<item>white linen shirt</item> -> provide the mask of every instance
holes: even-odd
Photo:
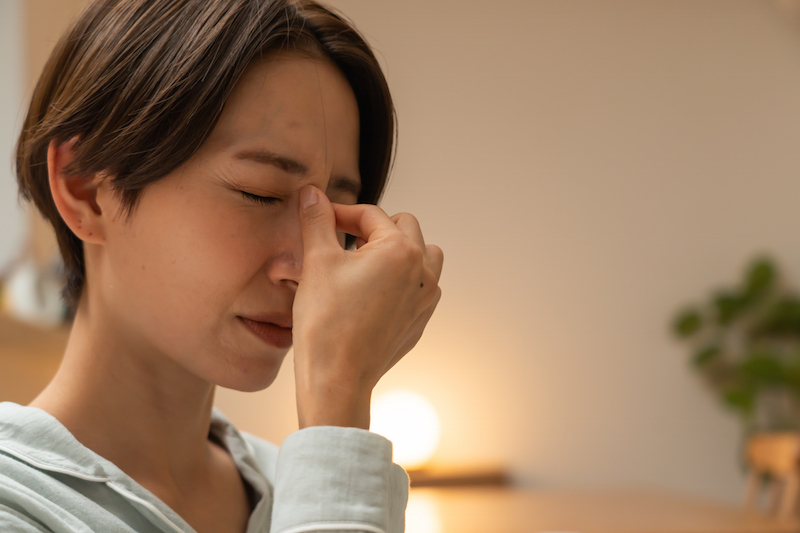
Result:
[[[404,531],[404,517],[409,484],[405,470],[392,462],[392,444],[386,438],[362,429],[324,426],[305,428],[288,436],[280,448],[256,437],[237,430],[216,408],[212,414],[211,433],[226,447],[242,476],[252,488],[257,500],[249,519],[247,533],[365,532],[372,533],[400,533]],[[194,533],[194,529],[169,507],[112,463],[80,444],[66,428],[44,410],[3,401],[0,405],[0,530],[4,533]]]

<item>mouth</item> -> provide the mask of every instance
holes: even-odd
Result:
[[[291,319],[284,316],[276,316],[267,318],[258,317],[259,320],[239,316],[238,319],[254,334],[266,343],[276,348],[285,349],[291,347],[292,343],[292,328]]]

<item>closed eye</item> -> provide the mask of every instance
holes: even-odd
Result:
[[[277,204],[281,200],[273,197],[264,197],[245,192],[246,191],[240,191],[244,197],[253,202],[262,205],[266,205],[268,206]]]

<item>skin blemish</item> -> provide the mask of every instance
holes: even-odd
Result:
[[[424,287],[424,283],[420,283],[420,288],[423,288]]]

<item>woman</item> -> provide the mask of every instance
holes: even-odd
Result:
[[[37,85],[17,149],[17,171],[22,195],[33,202],[54,226],[66,268],[65,299],[75,317],[63,361],[55,378],[30,406],[0,403],[0,530],[19,532],[126,531],[211,532],[402,531],[408,483],[405,473],[391,462],[391,442],[368,431],[370,394],[378,379],[416,344],[440,297],[441,249],[425,244],[417,221],[407,213],[390,217],[375,206],[386,181],[393,146],[393,109],[386,82],[369,47],[347,22],[315,2],[283,0],[97,0],[91,4],[57,45]],[[215,385],[251,392],[269,386],[293,344],[299,429],[279,448],[238,431],[212,407]],[[345,250],[345,233],[359,242]]]

